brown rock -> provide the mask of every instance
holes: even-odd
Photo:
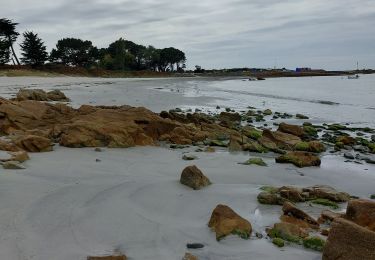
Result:
[[[331,222],[335,220],[336,218],[340,218],[344,217],[344,214],[337,213],[329,210],[325,210],[321,212],[321,216],[319,217],[318,222],[322,224],[327,222]]]
[[[284,215],[287,215],[304,221],[310,225],[310,227],[314,228],[318,228],[319,226],[318,222],[312,217],[300,209],[299,210],[296,206],[289,202],[285,202],[282,208]]]
[[[26,136],[22,136],[18,138],[15,142],[16,145],[26,151],[31,152],[45,152],[52,151],[52,147],[53,145],[50,139],[38,136],[30,135]]]
[[[242,151],[241,138],[236,138],[238,137],[231,136],[230,141],[228,145],[229,152],[230,151],[234,152],[237,151]]]
[[[280,196],[279,194],[275,193],[266,192],[262,192],[258,194],[257,199],[261,204],[276,205],[283,205],[283,204],[285,201],[285,199],[281,197]]]
[[[298,226],[291,223],[283,222],[279,223],[275,223],[273,228],[273,232],[276,232],[280,237],[285,239],[286,238],[291,237],[304,238],[308,236],[308,232]],[[268,235],[270,235],[270,232],[268,232]]]
[[[314,186],[305,188],[304,189],[305,192],[309,192],[309,197],[312,198],[317,198],[326,199],[337,202],[345,202],[349,200],[351,196],[347,193],[338,191],[333,188],[333,187],[325,185],[318,185]]]
[[[196,190],[200,189],[211,184],[210,180],[194,165],[193,166],[189,166],[185,168],[182,172],[180,180],[180,183]]]
[[[298,219],[292,216],[286,215],[282,215],[281,217],[280,215],[280,220],[283,222],[292,224],[297,226],[305,230],[307,230],[311,228],[311,226],[306,222],[304,220]]]
[[[197,260],[199,259],[195,256],[189,253],[186,253],[184,257],[183,256],[182,260]]]
[[[293,125],[282,122],[282,124],[281,122],[278,128],[278,131],[294,135],[295,136],[302,137],[304,135],[304,131],[302,127],[297,125]]]
[[[252,231],[252,227],[249,221],[241,217],[236,213],[229,207],[225,205],[218,205],[213,211],[208,225],[216,234],[216,239],[219,240],[230,234],[235,234],[239,236],[244,239],[248,239],[250,236]]]
[[[28,160],[30,159],[26,151],[19,151],[17,152],[9,152],[10,156],[11,154],[11,159],[9,160],[14,161],[23,162]]]
[[[119,255],[117,256],[91,256],[87,257],[87,260],[127,260],[127,257],[124,255]]]
[[[348,136],[341,136],[339,137],[338,137],[336,141],[339,142],[343,143],[345,145],[352,145],[356,144],[356,142],[355,138]]]
[[[301,202],[305,201],[305,199],[302,194],[303,192],[303,190],[299,188],[290,186],[284,186],[280,188],[279,189],[280,196],[290,201],[295,202]]]
[[[334,221],[330,230],[328,238],[325,246],[323,252],[322,260],[375,260],[375,233],[354,223],[344,219],[339,218]]]
[[[370,230],[375,231],[375,202],[370,200],[361,199],[358,199],[354,200],[350,200],[348,204],[345,218],[353,222]]]
[[[238,113],[221,112],[219,116],[219,119],[222,121],[237,122],[241,121],[241,115]]]
[[[305,167],[316,166],[320,166],[321,162],[320,158],[317,156],[311,153],[299,151],[295,151],[293,152],[289,152],[276,158],[276,162],[279,163],[291,163],[300,168]]]
[[[317,141],[310,141],[308,144],[309,148],[308,146],[308,151],[311,152],[316,153],[320,153],[326,151],[326,147],[321,142]]]
[[[17,94],[17,100],[20,101],[28,100],[43,101],[48,101],[48,97],[46,92],[44,90],[40,89],[20,89],[18,93]]]
[[[55,101],[67,102],[69,101],[69,97],[68,99],[63,92],[59,90],[55,90],[47,92],[47,96],[48,100]]]
[[[258,139],[259,143],[260,143],[267,148],[272,150],[276,148],[288,150],[293,150],[294,146],[302,140],[298,137],[287,133],[284,133],[279,131],[273,132],[267,129],[266,128],[263,132],[262,137]]]

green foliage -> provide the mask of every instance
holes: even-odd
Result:
[[[246,136],[255,140],[258,140],[261,136],[262,138],[262,131],[256,129],[252,129],[248,131],[247,130],[245,134]]]
[[[375,153],[375,143],[370,143],[368,144],[368,148],[369,148],[371,153]]]
[[[314,137],[318,135],[317,133],[318,133],[316,129],[312,126],[306,125],[304,127],[303,125],[304,132],[309,136],[310,136]]]
[[[18,66],[20,64],[13,48],[13,43],[16,41],[19,34],[16,30],[16,25],[17,27],[18,23],[14,23],[13,21],[6,18],[0,18],[0,40],[4,42],[5,40],[8,44],[8,48],[12,49],[12,53],[17,62]],[[9,54],[10,53],[5,50],[5,46],[4,44],[0,50],[2,54],[2,56],[0,53],[0,59],[3,59],[0,62],[5,62]]]
[[[307,248],[312,249],[318,251],[322,251],[324,247],[326,241],[319,237],[309,237],[305,239],[304,238],[303,243],[304,247]]]
[[[92,64],[97,60],[98,50],[93,46],[91,41],[84,41],[80,39],[72,38],[65,38],[58,41],[56,45],[56,49],[51,50],[50,59],[51,62],[60,63],[66,65],[75,66],[88,67]]]
[[[273,239],[272,242],[273,244],[279,247],[284,247],[285,245],[285,243],[283,239],[279,238],[277,238],[277,237]]]
[[[26,64],[35,66],[44,64],[48,57],[48,54],[46,50],[46,47],[43,42],[38,36],[38,34],[31,32],[26,32],[23,34],[24,40],[20,45],[22,52],[22,59],[21,57],[22,62]]]
[[[0,65],[3,65],[9,62],[10,58],[10,50],[8,41],[0,39]]]
[[[374,199],[375,201],[375,194],[372,194],[370,197],[370,199]]]
[[[330,200],[326,199],[315,199],[309,202],[312,202],[310,203],[317,204],[327,206],[332,208],[333,209],[337,209],[339,208],[338,204]]]

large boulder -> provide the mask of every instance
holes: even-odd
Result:
[[[248,239],[251,235],[252,229],[250,222],[240,216],[229,207],[221,204],[216,207],[212,213],[208,226],[216,233],[216,239],[219,240],[223,239],[226,236],[232,234],[237,235],[244,239]]]
[[[300,168],[305,167],[316,166],[320,166],[321,162],[320,158],[312,153],[299,151],[295,151],[293,152],[289,152],[280,156],[275,159],[277,163],[291,163]]]
[[[350,200],[347,207],[346,216],[345,216],[348,220],[352,221],[357,224],[375,232],[375,202],[370,200],[360,199],[356,199],[354,200]]]
[[[50,139],[44,137],[31,135],[26,135],[28,136],[22,136],[18,138],[15,142],[16,145],[24,150],[28,152],[45,152],[52,151],[53,144],[52,143]]]
[[[54,90],[47,92],[48,101],[49,100],[54,101],[66,102],[70,101],[62,91],[58,90]]]
[[[208,225],[216,234],[216,240],[220,240],[227,236],[231,234],[240,236],[241,238],[246,239],[250,238],[251,233],[252,229],[250,222],[240,216],[229,207],[229,206],[218,204],[212,213]]]
[[[283,205],[283,204],[285,201],[286,200],[279,195],[280,194],[268,192],[264,191],[264,192],[259,193],[257,197],[258,202],[262,204],[275,205]]]
[[[194,165],[193,166],[189,166],[185,168],[182,172],[180,179],[180,183],[196,190],[200,189],[211,184],[210,180],[205,176],[199,168]]]
[[[285,240],[293,242],[297,242],[299,239],[304,238],[308,236],[308,232],[304,229],[296,225],[290,223],[284,222],[280,222],[282,223],[275,223],[272,229],[267,229],[267,234],[272,238],[276,237],[281,238]]]
[[[241,120],[241,115],[238,113],[222,112],[221,112],[219,116],[219,118],[221,121],[236,122],[240,122]]]
[[[375,260],[375,232],[369,230],[350,221],[340,218],[336,218],[333,223],[331,227],[327,241],[323,251],[323,260]]]
[[[283,122],[279,124],[278,131],[294,135],[294,136],[303,137],[304,133],[304,129],[301,126],[289,124]]]

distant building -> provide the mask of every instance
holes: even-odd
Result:
[[[308,72],[312,71],[312,69],[307,67],[302,67],[300,68],[296,68],[296,72]]]

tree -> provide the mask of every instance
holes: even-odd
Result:
[[[160,51],[160,66],[162,71],[164,71],[168,69],[169,66],[169,70],[174,71],[174,65],[176,65],[176,69],[179,71],[183,66],[184,68],[184,63],[186,62],[186,58],[184,52],[172,47],[168,47],[170,48],[165,48]]]
[[[20,45],[22,52],[22,56],[21,61],[26,64],[34,66],[43,65],[47,59],[48,58],[48,54],[46,50],[46,46],[45,46],[43,41],[38,37],[38,34],[31,32],[26,32],[22,34],[24,38],[23,42]]]
[[[91,41],[84,41],[80,39],[72,38],[65,38],[58,41],[56,45],[56,49],[52,49],[50,56],[50,61],[53,62],[71,66],[76,66],[87,67],[92,64],[96,62],[99,53],[97,49],[93,46]]]
[[[8,46],[11,48],[12,52],[13,55],[16,60],[18,65],[20,65],[20,63],[15,53],[13,46],[13,44],[16,40],[19,34],[16,30],[16,25],[18,25],[18,23],[14,23],[10,20],[6,18],[0,18],[0,37],[5,38],[1,40],[5,40],[8,42]]]
[[[7,41],[0,39],[0,65],[3,65],[9,62],[10,58],[9,44],[8,41]]]

